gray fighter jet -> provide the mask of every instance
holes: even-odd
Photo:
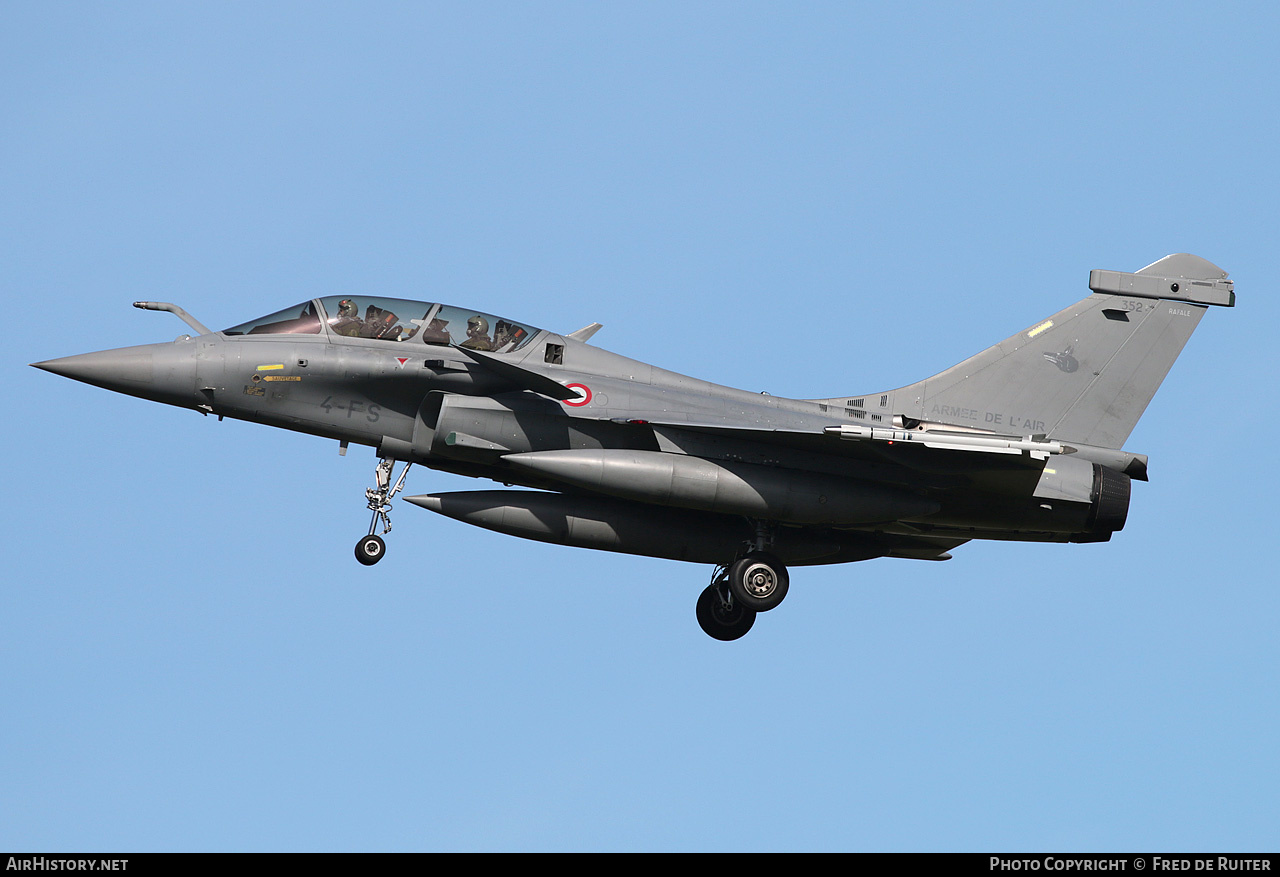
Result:
[[[710,582],[697,601],[697,619],[716,640],[737,640],[789,591],[788,567],[849,562],[881,557],[947,560],[951,550],[972,539],[1066,542],[1105,542],[1126,523],[1132,480],[1147,480],[1147,457],[1121,448],[1209,305],[1234,306],[1233,284],[1223,271],[1200,257],[1176,253],[1133,273],[1094,270],[1088,297],[939,374],[899,389],[807,401],[768,396],[703,382],[588,345],[599,323],[562,335],[459,306],[362,295],[324,297],[214,333],[173,303],[137,302],[136,307],[174,312],[198,333],[165,343],[109,350],[36,363],[36,368],[131,395],[211,414],[281,427],[375,448],[380,460],[366,498],[373,520],[354,550],[359,561],[371,566],[384,555],[391,499],[402,489],[411,464],[532,488],[439,493],[408,497],[418,506],[479,527],[545,542],[715,565]]]

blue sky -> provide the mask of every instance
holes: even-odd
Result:
[[[1270,4],[730,3],[13,3],[0,7],[0,276],[9,310],[3,450],[7,575],[0,589],[0,848],[44,850],[1275,850],[1280,780],[1275,542],[1274,255],[1277,226],[1277,14]],[[173,300],[220,329],[315,296],[357,294],[448,301],[565,332],[599,320],[596,345],[744,389],[808,398],[887,390],[933,374],[1085,295],[1090,268],[1131,270],[1179,250],[1200,254],[1232,273],[1240,305],[1209,313],[1126,446],[1152,458],[1123,532],[1104,545],[967,544],[944,564],[894,560],[795,571],[788,601],[735,644],[712,642],[692,613],[709,568],[522,542],[397,504],[387,560],[368,570],[352,559],[375,461],[369,450],[158,406],[36,372],[26,363],[90,350],[167,340],[187,330],[174,317],[129,308],[134,299]],[[410,494],[486,484],[415,469]]]

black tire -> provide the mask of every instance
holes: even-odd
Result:
[[[371,566],[377,563],[385,554],[386,548],[384,540],[379,536],[373,534],[360,538],[355,547],[355,557],[362,565]]]
[[[773,609],[783,601],[789,589],[789,576],[785,566],[775,556],[760,553],[749,555],[738,560],[729,568],[729,585],[735,601],[756,612],[764,612]]]
[[[703,631],[713,638],[720,641],[732,641],[742,637],[750,630],[755,621],[756,612],[735,601],[727,608],[714,584],[704,590],[697,601],[696,610],[697,620]]]

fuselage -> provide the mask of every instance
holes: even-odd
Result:
[[[857,400],[799,400],[738,390],[658,368],[546,330],[451,305],[374,297],[331,297],[305,303],[223,331],[40,363],[46,370],[154,401],[372,447],[380,456],[516,485],[775,523],[819,535],[827,562],[876,555],[865,545],[869,534],[941,533],[948,537],[1086,541],[1111,535],[1095,527],[1089,502],[1048,505],[1032,496],[1041,472],[974,455],[932,454],[904,465],[902,454],[825,438],[822,431],[848,424],[891,425]]]

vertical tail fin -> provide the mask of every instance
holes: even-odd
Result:
[[[1235,306],[1233,285],[1225,272],[1200,257],[1175,253],[1133,273],[1094,270],[1089,277],[1092,295],[936,376],[894,391],[853,400],[826,400],[886,419],[889,414],[903,418],[1015,434],[1045,434],[1056,439],[1118,449],[1123,445],[1209,305]]]

